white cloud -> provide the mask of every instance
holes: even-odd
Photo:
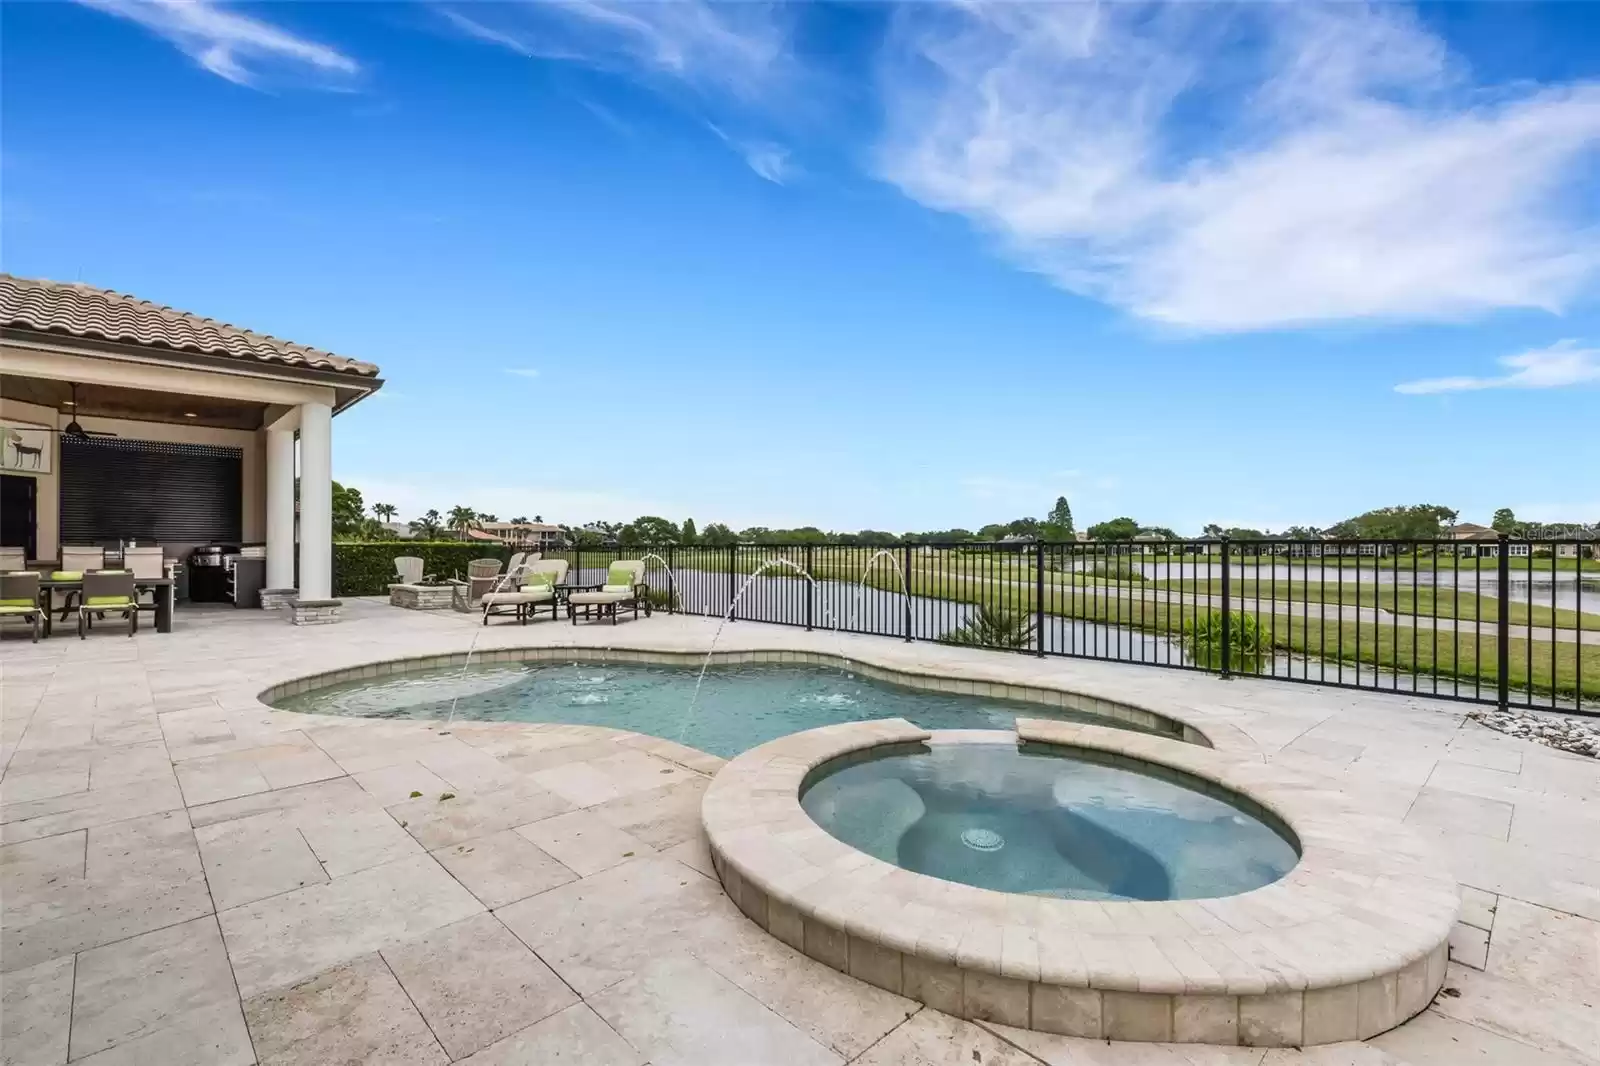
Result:
[[[164,38],[205,69],[236,84],[252,86],[260,79],[254,64],[280,64],[309,68],[323,75],[347,78],[360,73],[359,63],[335,49],[295,35],[276,26],[232,10],[210,0],[78,0],[88,6],[136,22]]]
[[[776,6],[763,3],[714,4],[697,0],[639,3],[616,0],[539,0],[527,3],[456,5],[439,8],[452,25],[469,36],[531,56],[580,62],[602,68],[641,69],[701,88],[752,98],[762,95],[790,64],[787,21]]]
[[[763,179],[778,185],[784,185],[796,172],[787,149],[774,143],[759,140],[747,141],[732,136],[714,123],[706,122],[707,126],[717,137],[740,155],[753,172]]]
[[[1424,394],[1504,388],[1533,389],[1559,388],[1600,380],[1600,348],[1578,348],[1576,340],[1561,340],[1547,348],[1531,350],[1497,359],[1499,364],[1510,369],[1510,373],[1493,377],[1459,376],[1419,380],[1395,385],[1395,392],[1407,394]]]
[[[537,378],[540,374],[539,369],[527,368],[507,368],[505,372],[512,375],[528,378]]]
[[[1600,84],[1586,83],[1490,93],[1474,90],[1442,43],[1405,10],[1345,4],[1174,5],[969,4],[954,8],[910,5],[898,14],[882,77],[889,125],[877,159],[881,175],[927,206],[962,214],[997,236],[1006,253],[1070,291],[1101,299],[1146,319],[1197,330],[1234,331],[1344,320],[1446,320],[1505,306],[1557,310],[1589,284],[1600,262],[1595,229],[1562,194],[1586,153],[1600,141]]]

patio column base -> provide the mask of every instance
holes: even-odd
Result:
[[[260,607],[264,610],[279,610],[289,608],[298,595],[298,589],[291,588],[265,588],[260,591]]]
[[[288,604],[288,619],[292,625],[315,625],[336,623],[340,620],[342,613],[342,601],[335,599],[312,600],[308,599],[293,599]]]

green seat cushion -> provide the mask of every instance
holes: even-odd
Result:
[[[130,606],[134,604],[132,598],[125,595],[104,595],[100,596],[88,596],[85,601],[85,607],[107,607]]]
[[[10,598],[0,599],[0,606],[17,607],[37,607],[37,601],[24,597],[19,598]]]
[[[631,567],[613,565],[609,568],[607,578],[605,582],[606,586],[622,586],[631,588],[634,583],[635,570]]]
[[[5,603],[0,603],[0,614],[13,615],[21,614],[38,613],[40,609],[35,605],[20,605],[7,602]]]
[[[50,579],[64,581],[72,581],[81,580],[83,576],[82,571],[53,571],[50,575]]]
[[[553,584],[554,573],[544,570],[535,570],[524,573],[521,579],[522,587],[526,589],[532,586],[548,587]]]

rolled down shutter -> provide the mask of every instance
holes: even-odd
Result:
[[[61,494],[61,540],[63,544],[112,542],[122,539],[162,542],[239,542],[242,534],[242,449],[202,445],[113,438],[76,439],[64,436],[60,443]]]

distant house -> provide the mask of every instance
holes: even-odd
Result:
[[[1500,533],[1492,528],[1472,523],[1460,523],[1450,528],[1446,533],[1446,539],[1456,541],[1456,551],[1459,557],[1498,558]],[[1507,545],[1507,557],[1529,557],[1533,547],[1526,542],[1514,542]]]
[[[475,537],[474,539],[492,539],[521,550],[560,550],[566,546],[566,532],[557,524],[520,522],[483,522],[477,529],[468,532],[488,534],[486,538]]]

